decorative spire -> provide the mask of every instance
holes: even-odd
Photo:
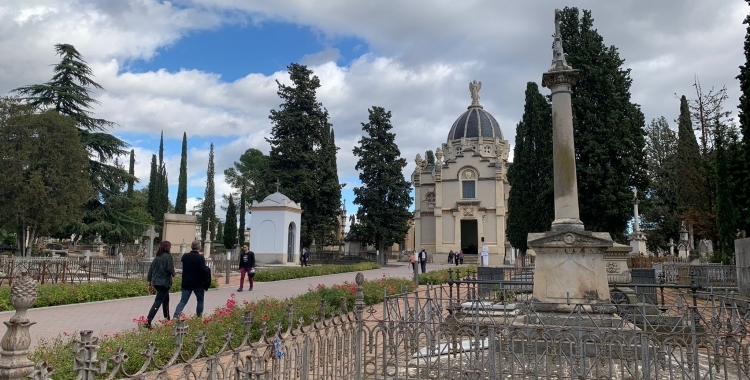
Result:
[[[481,89],[482,83],[475,80],[474,81],[469,83],[469,87],[471,95],[472,101],[471,105],[467,108],[483,108],[479,103],[479,92]]]
[[[573,68],[566,62],[565,55],[562,44],[562,37],[560,29],[561,14],[559,9],[555,9],[555,32],[553,44],[553,55],[552,64],[548,72],[572,70]]]
[[[277,177],[276,186],[276,191],[278,194],[279,190],[280,182],[278,178]]]

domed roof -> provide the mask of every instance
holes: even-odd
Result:
[[[283,205],[291,201],[288,197],[281,193],[277,191],[277,192],[271,194],[266,197],[263,201],[263,202],[270,201]]]
[[[289,207],[301,209],[299,205],[283,194],[278,191],[267,196],[263,201],[259,203],[256,201],[253,202],[253,207]]]
[[[472,96],[472,103],[468,108],[454,123],[448,135],[447,141],[458,140],[462,138],[476,138],[480,137],[493,139],[495,138],[504,139],[498,122],[489,112],[485,111],[478,101],[479,97],[478,93],[481,88],[481,82],[473,81],[470,85],[470,89]]]

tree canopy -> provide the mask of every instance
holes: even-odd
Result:
[[[78,221],[82,215],[82,206],[91,198],[92,190],[87,174],[89,169],[87,153],[80,143],[75,119],[52,111],[35,111],[32,107],[22,104],[15,98],[4,97],[0,99],[0,179],[0,200],[0,226],[16,232],[19,242],[19,247],[23,249],[22,237],[29,233],[32,241],[35,236],[52,233],[61,225]]]

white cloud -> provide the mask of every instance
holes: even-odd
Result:
[[[283,70],[269,75],[250,73],[232,82],[223,81],[220,74],[186,68],[179,71],[129,72],[131,61],[151,58],[189,33],[249,19],[257,25],[272,19],[311,27],[325,39],[357,36],[372,49],[344,66],[336,64],[342,53],[333,47],[302,57],[322,80],[318,98],[329,111],[339,147],[338,165],[340,178],[357,178],[351,151],[361,135],[361,123],[367,121],[367,109],[375,104],[392,111],[396,140],[412,171],[414,156],[442,143],[452,123],[470,104],[466,83],[474,79],[483,81],[482,105],[498,119],[506,140],[514,141],[515,126],[523,111],[523,95],[526,81],[539,81],[549,62],[554,2],[468,1],[390,1],[382,2],[281,0],[270,2],[252,2],[241,0],[187,0],[177,3],[142,0],[74,1],[48,0],[30,5],[24,0],[9,0],[0,5],[0,93],[25,84],[43,82],[51,76],[49,64],[57,61],[51,46],[60,41],[74,44],[88,60],[107,92],[98,95],[97,116],[118,122],[118,131],[153,135],[162,129],[166,137],[181,138],[184,131],[191,137],[232,137],[230,144],[216,146],[217,195],[230,191],[220,176],[248,147],[269,151],[264,139],[270,132],[269,110],[279,105],[276,81],[290,82]],[[738,99],[737,66],[743,62],[742,47],[745,30],[741,22],[749,10],[743,1],[703,2],[697,0],[652,2],[598,2],[589,0],[576,2],[583,8],[592,9],[596,25],[606,44],[616,45],[631,71],[633,100],[641,105],[647,119],[664,115],[671,121],[679,111],[673,93],[691,95],[693,75],[698,74],[704,87],[728,85],[730,100],[726,107],[731,110]],[[191,185],[204,187],[208,146],[190,147],[188,169]],[[136,144],[136,175],[147,183],[151,152]],[[177,184],[179,156],[166,157],[171,184]]]

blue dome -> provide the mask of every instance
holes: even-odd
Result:
[[[491,114],[483,110],[481,106],[470,106],[468,110],[459,117],[454,123],[448,135],[448,142],[455,140],[459,140],[462,138],[476,138],[480,137],[493,139],[497,137],[502,140],[503,136],[498,122]]]

